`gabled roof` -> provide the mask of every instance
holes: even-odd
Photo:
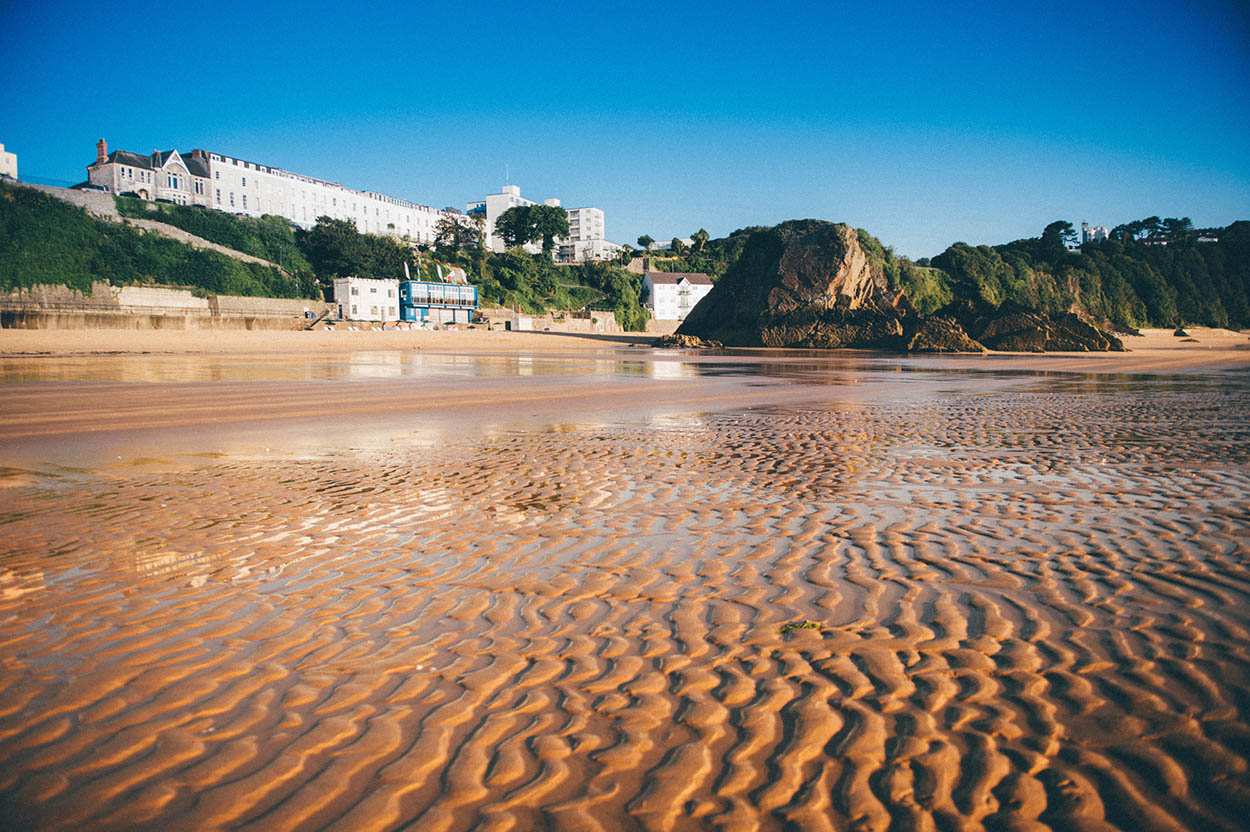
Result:
[[[182,164],[185,168],[185,159],[175,150],[169,150],[167,151],[154,151],[153,156],[153,162],[156,167],[163,167],[172,161]]]
[[[696,285],[713,285],[709,277],[704,273],[682,273],[660,272],[651,271],[646,274],[650,279],[653,284],[671,284],[675,285],[679,283],[684,279],[690,283]]]
[[[149,156],[145,156],[127,151],[119,150],[114,150],[107,158],[105,163],[110,164],[115,163],[143,169],[153,170],[153,159]]]
[[[186,166],[190,174],[194,176],[208,178],[210,177],[210,170],[208,161],[206,157],[191,155],[193,156],[181,156],[182,161]]]

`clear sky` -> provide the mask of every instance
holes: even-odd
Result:
[[[609,239],[633,243],[641,233],[664,240],[705,227],[715,238],[744,227],[809,216],[852,223],[912,257],[932,256],[952,242],[997,243],[1034,235],[1056,218],[1109,226],[1147,216],[1190,216],[1199,227],[1250,218],[1250,10],[1243,0],[1064,4],[966,3],[629,3],[611,11],[586,2],[235,3],[176,4],[0,0],[0,142],[18,155],[21,175],[80,182],[102,136],[114,150],[207,149],[440,207],[457,206],[500,190],[507,169],[525,197],[603,208]]]

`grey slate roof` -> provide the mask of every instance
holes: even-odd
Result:
[[[122,150],[115,150],[109,154],[106,160],[106,164],[116,163],[139,169],[152,170],[160,168],[175,154],[176,150],[158,151],[150,155],[144,155]],[[179,157],[192,175],[206,178],[210,177],[209,163],[207,157],[179,153]]]
[[[205,157],[182,155],[181,157],[191,175],[199,177],[210,178],[210,173],[208,159]]]
[[[648,274],[653,284],[678,284],[683,278],[692,284],[699,285],[713,285],[709,277],[703,273],[682,273],[662,272],[650,271]]]
[[[150,170],[153,169],[153,162],[152,157],[121,150],[114,150],[107,158],[106,163],[116,163],[138,168]]]

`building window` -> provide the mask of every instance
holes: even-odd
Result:
[[[220,181],[220,171],[218,170],[219,171],[215,171],[215,178]]]
[[[221,203],[221,193],[220,189],[216,189],[216,203],[219,204]]]
[[[242,206],[246,211],[247,207],[247,195],[243,193],[242,198]]]
[[[358,288],[356,287],[352,287],[350,291],[350,294],[354,296],[359,294],[358,293]],[[354,308],[353,306],[353,310],[354,312]]]
[[[230,207],[234,207],[235,203],[234,194],[233,192],[230,192],[229,197],[229,201]]]
[[[351,306],[351,311],[352,315],[358,314],[357,313],[357,307],[354,305]]]
[[[242,177],[242,187],[246,187],[246,177]]]
[[[370,291],[372,295],[377,293],[377,288],[375,287],[370,287]]]

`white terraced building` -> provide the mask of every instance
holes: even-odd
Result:
[[[184,154],[175,150],[157,151],[147,155],[118,150],[110,153],[103,138],[97,145],[97,160],[87,167],[89,184],[116,194],[128,194],[149,200],[160,199],[183,205],[193,204],[246,216],[279,215],[304,228],[313,227],[320,215],[350,221],[363,233],[405,236],[418,243],[433,243],[437,221],[446,213],[438,209],[372,191],[358,191],[333,182],[200,149]]]

